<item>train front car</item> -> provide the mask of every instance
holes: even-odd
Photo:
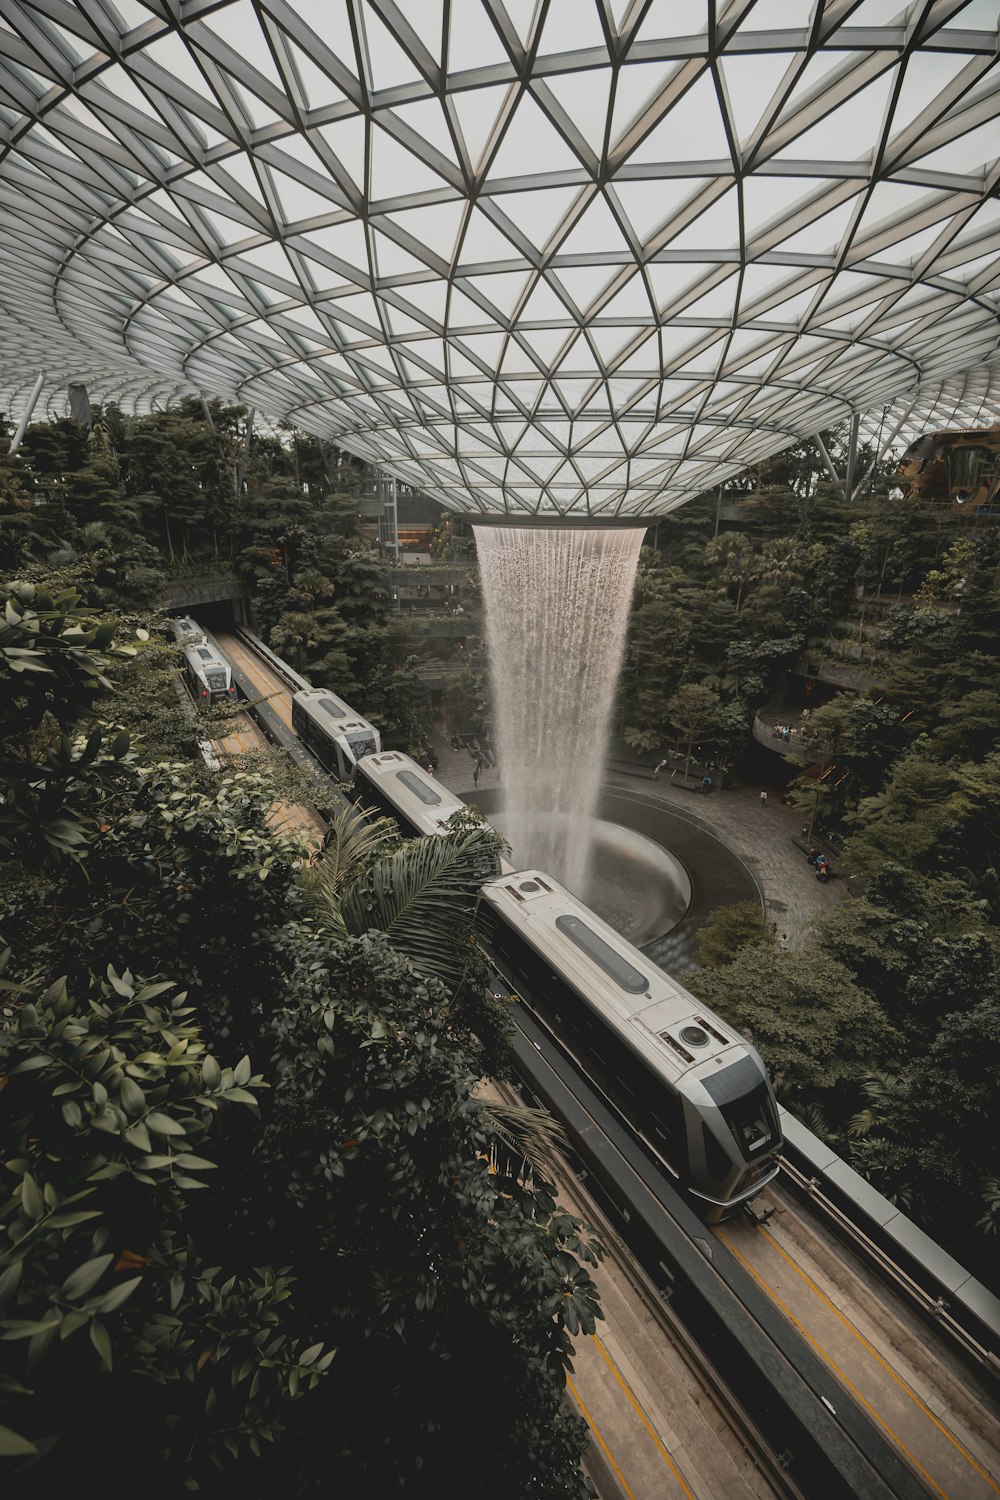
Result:
[[[205,628],[190,616],[172,618],[169,623],[169,627],[176,642],[184,646],[196,645],[204,642],[206,638]]]
[[[480,911],[485,916],[486,940],[499,966],[524,1001],[552,1030],[678,1181],[703,1219],[716,1223],[737,1213],[777,1174],[781,1139],[776,1100],[763,1063],[754,1047],[547,875],[533,870],[503,875],[482,886]]]
[[[235,696],[231,665],[216,647],[203,637],[200,643],[193,643],[186,646],[183,653],[193,693],[200,703],[212,703],[229,700]]]
[[[343,782],[351,782],[357,764],[363,757],[381,751],[381,740],[378,730],[333,692],[324,688],[309,688],[294,693],[292,703],[292,726],[303,742],[324,767]]]

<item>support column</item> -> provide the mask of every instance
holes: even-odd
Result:
[[[9,449],[9,455],[15,454],[18,450],[37,403],[45,378],[45,371],[40,371],[19,422]]]
[[[844,489],[845,498],[848,502],[852,502],[854,491],[854,478],[857,462],[858,438],[860,419],[860,413],[854,413],[851,420],[848,455]]]
[[[828,451],[818,431],[815,431],[812,436],[819,449],[829,476],[834,483],[839,484],[840,480]]]

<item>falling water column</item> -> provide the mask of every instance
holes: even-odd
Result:
[[[503,822],[517,865],[547,870],[577,893],[585,890],[590,836],[605,761],[615,690],[621,665],[637,561],[646,526],[523,526],[474,523],[482,582],[494,702],[494,737],[502,774]]]

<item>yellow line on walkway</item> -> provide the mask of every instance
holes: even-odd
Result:
[[[620,1369],[608,1352],[601,1339],[594,1336],[594,1342],[617,1381],[676,1478],[687,1500],[696,1500],[669,1453],[651,1424],[646,1414]]]
[[[567,1385],[593,1437],[595,1438],[618,1479],[624,1494],[628,1500],[635,1500],[633,1492],[627,1484],[612,1456],[608,1447],[600,1433],[572,1380],[567,1377]]]
[[[853,1323],[842,1313],[802,1267],[795,1262],[769,1232],[760,1230],[777,1252],[797,1273],[857,1339],[919,1409],[991,1487],[995,1493],[1000,1494],[1000,1488],[957,1438],[940,1422],[922,1399],[886,1361]]]
[[[284,712],[284,705],[274,697],[276,692],[284,693],[288,691],[279,683],[276,688],[268,685],[253,662],[253,659],[236,641],[223,646],[224,651],[236,662],[247,677],[254,681],[262,695],[267,697],[270,704],[288,729],[292,728],[290,713]]]
[[[818,1352],[821,1357],[859,1404],[867,1410],[877,1424],[889,1435],[909,1461],[933,1490],[945,1500],[950,1500],[947,1495],[915,1457],[885,1420],[852,1383],[815,1338],[795,1317],[787,1306],[768,1285],[746,1258],[742,1256],[725,1234],[718,1228],[714,1232],[783,1313],[789,1321]]]

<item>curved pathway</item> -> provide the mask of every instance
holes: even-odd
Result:
[[[649,770],[638,766],[633,774],[611,769],[605,776],[605,791],[637,795],[658,803],[687,823],[711,833],[739,856],[755,878],[763,898],[768,923],[777,923],[778,934],[787,933],[789,948],[800,947],[817,917],[843,899],[846,882],[837,878],[828,885],[817,881],[812,867],[794,841],[801,832],[801,815],[781,804],[778,793],[771,792],[768,806],[761,806],[757,785],[695,794],[671,783],[667,774],[654,781]],[[503,790],[495,771],[484,767],[476,786],[473,779],[474,763],[469,750],[454,751],[442,734],[433,735],[433,746],[438,758],[436,777],[463,799],[473,802],[480,793],[484,804],[495,804],[496,792]],[[684,858],[684,848],[676,848],[677,857]]]

